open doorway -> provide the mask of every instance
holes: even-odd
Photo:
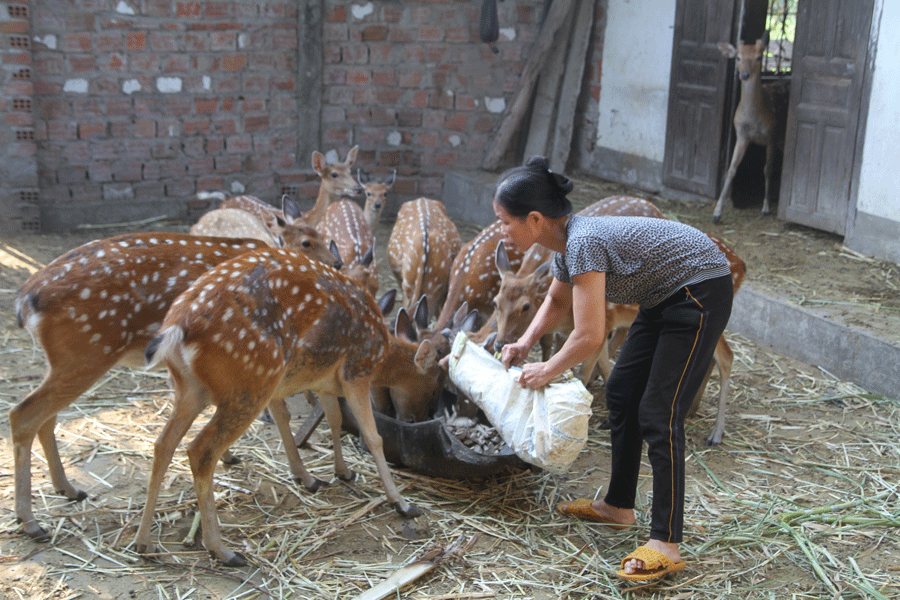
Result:
[[[745,0],[741,13],[739,40],[745,43],[752,43],[761,38],[765,32],[769,31],[769,42],[767,50],[763,57],[762,72],[762,83],[772,96],[776,117],[776,149],[775,172],[772,184],[773,201],[777,203],[784,152],[785,133],[787,123],[792,71],[793,48],[797,19],[797,0]],[[751,144],[736,172],[732,187],[732,200],[735,207],[744,208],[761,205],[765,194],[765,182],[763,174],[765,165],[765,147]],[[729,114],[733,116],[739,97],[739,82],[734,77],[733,101]],[[731,127],[729,137],[729,150],[733,148],[735,136]]]

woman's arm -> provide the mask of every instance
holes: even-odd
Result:
[[[501,360],[507,368],[512,365],[517,365],[527,358],[528,353],[537,341],[545,334],[553,329],[556,325],[571,308],[572,300],[572,293],[571,288],[554,277],[544,300],[528,328],[516,342],[504,345],[501,351]]]
[[[605,272],[588,272],[574,277],[568,302],[557,297],[556,309],[552,305],[548,309],[543,325],[537,322],[544,310],[544,305],[538,312],[534,321],[522,339],[532,344],[539,338],[541,333],[550,329],[543,329],[551,315],[557,315],[557,320],[561,315],[555,311],[564,305],[566,310],[571,309],[574,317],[574,329],[558,352],[545,362],[532,363],[524,365],[520,382],[524,387],[537,388],[544,386],[553,378],[587,359],[606,340],[605,323],[606,315]],[[555,284],[565,289],[566,285],[554,279],[550,289],[552,293]],[[528,333],[539,334],[532,339]],[[548,299],[545,304],[551,299],[548,291]]]

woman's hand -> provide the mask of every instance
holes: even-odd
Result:
[[[526,359],[531,348],[524,345],[524,343],[519,341],[504,345],[501,350],[501,362],[507,370],[511,366],[517,366]]]
[[[522,368],[522,373],[519,379],[519,383],[522,387],[534,389],[538,389],[548,385],[553,377],[552,373],[548,370],[548,366],[546,362],[537,362],[524,364]]]

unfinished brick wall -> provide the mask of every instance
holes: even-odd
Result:
[[[499,3],[501,34],[496,53],[478,39],[479,0],[372,1],[304,0],[319,3],[321,35],[321,106],[317,123],[298,118],[308,107],[297,104],[309,91],[300,71],[306,36],[298,23],[309,4],[287,1],[73,0],[0,2],[0,7],[23,5],[31,11],[18,27],[28,26],[28,49],[20,52],[31,62],[30,105],[34,142],[20,146],[19,153],[32,153],[33,194],[44,230],[69,230],[81,223],[111,223],[165,216],[184,218],[196,192],[208,189],[250,193],[273,203],[286,191],[311,204],[319,185],[307,152],[309,135],[315,137],[319,150],[343,157],[352,145],[361,146],[357,165],[377,176],[398,169],[395,194],[406,198],[422,195],[440,198],[444,171],[477,168],[515,90],[540,22],[544,0],[507,0]],[[0,112],[6,116],[8,138],[12,132],[8,61],[15,53],[4,28],[4,76]],[[0,189],[4,196],[2,224],[10,228],[10,190]]]

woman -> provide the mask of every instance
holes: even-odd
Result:
[[[501,360],[506,367],[524,362],[534,343],[569,311],[573,311],[575,329],[557,353],[547,361],[523,364],[520,383],[529,388],[541,388],[557,375],[583,361],[606,340],[605,301],[641,306],[605,387],[611,427],[611,475],[606,496],[601,500],[580,499],[557,506],[563,514],[620,527],[635,523],[634,507],[643,444],[646,440],[653,473],[653,487],[650,540],[622,561],[619,577],[638,581],[654,579],[685,568],[678,549],[682,539],[684,496],[684,419],[711,363],[716,344],[730,317],[733,292],[727,259],[707,235],[692,227],[670,220],[639,217],[584,217],[573,215],[567,195],[574,186],[567,177],[550,172],[546,157],[533,157],[525,165],[502,174],[493,199],[493,210],[501,222],[505,242],[524,252],[535,242],[556,252],[553,264],[554,277],[546,298],[526,332],[517,341],[502,348]]]

